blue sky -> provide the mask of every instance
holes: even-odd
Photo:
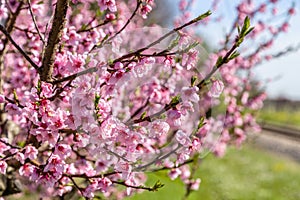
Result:
[[[272,98],[281,97],[287,97],[287,98],[300,100],[300,51],[298,51],[285,56],[260,65],[261,66],[256,67],[255,72],[256,77],[264,82],[270,79],[273,80],[268,83],[266,89],[268,96]],[[211,46],[218,48],[218,43],[223,37],[227,29],[226,25],[230,24],[234,20],[235,12],[235,4],[240,1],[233,0],[222,0],[218,12],[218,17],[222,12],[223,20],[221,24],[205,27],[205,31],[199,29],[199,31],[209,42]],[[299,4],[295,6],[297,15],[292,18],[289,33],[279,36],[272,49],[275,52],[279,50],[283,50],[290,45],[297,45],[300,41],[300,1],[295,1]],[[208,10],[210,5],[209,1],[196,0],[196,3],[192,10],[192,12],[195,16]],[[278,13],[281,13],[281,9],[285,10],[290,7],[293,1],[291,0],[281,0],[281,3],[277,5]],[[260,2],[259,0],[253,2]]]

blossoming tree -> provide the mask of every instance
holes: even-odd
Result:
[[[295,11],[293,5],[287,11],[286,17],[280,26],[254,19],[258,14],[265,14],[272,7],[271,13],[275,16],[277,0],[272,0],[257,4],[250,0],[240,2],[237,8],[237,16],[218,52],[208,54],[201,46],[201,41],[193,37],[192,27],[205,25],[217,19],[208,11],[191,20],[188,11],[194,1],[180,0],[179,5],[181,15],[175,21],[175,28],[168,30],[156,26],[144,28],[143,23],[155,5],[154,0],[71,0],[48,0],[44,1],[28,0],[1,0],[0,9],[0,40],[0,94],[0,172],[1,178],[0,191],[2,196],[28,191],[46,197],[60,196],[67,199],[83,196],[88,199],[99,197],[120,198],[141,190],[156,191],[164,185],[158,180],[153,186],[145,186],[146,177],[144,173],[167,170],[171,179],[180,177],[187,187],[186,197],[193,190],[198,189],[201,180],[193,175],[199,161],[210,151],[219,156],[223,155],[228,144],[233,143],[239,145],[245,140],[247,131],[260,129],[255,120],[255,111],[261,108],[265,93],[252,93],[251,76],[251,68],[273,57],[263,54],[277,36],[288,29],[288,20]],[[272,33],[265,42],[242,49],[240,56],[237,50],[245,38],[253,44],[268,31]],[[249,18],[253,18],[256,24],[255,29],[251,27]],[[212,9],[216,11],[218,0],[212,4]],[[286,52],[278,52],[274,57],[282,55]]]

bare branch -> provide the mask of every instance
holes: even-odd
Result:
[[[116,59],[113,63],[116,63],[121,61],[124,59],[129,58],[133,56],[139,55],[142,52],[157,44],[158,44],[165,39],[171,35],[185,28],[202,20],[210,15],[211,15],[211,11],[207,11],[207,12],[195,18],[179,27],[175,28],[164,35],[148,45],[133,52],[122,56],[121,57]]]
[[[45,44],[44,37],[42,36],[40,31],[39,30],[35,17],[33,14],[32,7],[31,6],[31,2],[32,1],[28,0],[28,2],[30,14],[32,18],[35,28],[36,29],[41,41],[42,41],[43,44]]]
[[[96,72],[98,70],[97,67],[92,67],[77,73],[71,75],[57,80],[55,80],[51,83],[56,84],[57,84],[62,82],[72,80],[79,76],[80,76],[90,73]]]
[[[0,30],[13,45],[24,57],[38,72],[39,68],[38,65],[34,62],[33,61],[28,55],[28,54],[24,52],[24,51],[12,38],[9,33],[5,28],[5,27],[0,24]]]

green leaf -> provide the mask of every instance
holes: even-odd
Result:
[[[231,60],[239,56],[241,54],[239,52],[235,51],[234,51],[229,58],[229,60]]]
[[[196,77],[198,76],[192,76],[191,79],[191,85],[192,87],[196,85],[195,84],[198,78]]]
[[[252,27],[245,32],[245,37],[247,35],[254,30],[254,27]]]
[[[19,102],[19,100],[15,89],[13,89],[14,100],[17,102]]]
[[[170,104],[172,107],[177,105],[180,101],[180,95],[176,95],[178,96],[173,97],[170,103]]]
[[[198,126],[198,128],[197,126],[198,130],[204,126],[206,124],[204,123],[205,117],[202,116],[199,121]]]
[[[242,35],[240,36],[245,36],[245,34],[248,30],[250,26],[250,19],[247,15],[245,19],[244,18],[244,23],[240,34]]]
[[[216,66],[220,66],[223,62],[223,57],[221,56],[219,56],[216,63]]]
[[[167,50],[170,50],[174,48],[179,44],[180,36],[177,36],[174,40],[173,39],[171,43],[168,47]]]
[[[143,119],[147,116],[147,112],[145,111],[144,111],[141,116],[141,119]]]
[[[161,180],[158,180],[154,185],[152,188],[152,191],[159,191],[157,190],[161,188],[165,185],[159,181]]]
[[[95,93],[94,105],[96,109],[97,108],[100,100],[101,96]]]
[[[212,13],[210,10],[205,13],[197,17],[195,20],[198,21],[202,20],[207,17],[211,15]]]

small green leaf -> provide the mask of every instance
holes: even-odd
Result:
[[[96,109],[97,108],[101,97],[99,97],[101,96],[95,93],[94,105]]]
[[[241,32],[241,31],[240,27],[241,26],[237,25],[238,33],[239,36]]]
[[[223,57],[221,56],[219,56],[216,63],[216,66],[220,66],[223,62]]]
[[[19,100],[15,89],[13,89],[14,100],[17,102],[19,102]]]
[[[196,85],[195,84],[198,78],[196,77],[198,76],[192,76],[191,79],[191,85],[192,87]]]
[[[145,111],[144,111],[141,116],[141,119],[143,119],[147,116],[147,112]]]
[[[241,54],[239,52],[235,51],[234,51],[229,58],[229,60],[231,60],[239,56]]]
[[[202,20],[207,17],[211,15],[212,13],[210,10],[205,13],[197,17],[195,20],[198,21]]]
[[[204,120],[206,119],[202,116],[199,121],[198,125],[197,129],[198,127],[198,130],[204,126],[205,125]]]
[[[180,36],[178,36],[173,40],[172,41],[170,45],[169,45],[167,49],[170,50],[176,47],[179,43]]]
[[[180,95],[176,95],[178,96],[173,97],[170,104],[172,107],[177,105],[180,101]]]
[[[250,20],[248,16],[246,16],[246,18],[244,20],[243,26],[240,34],[241,36],[245,36],[245,34],[249,28],[250,26]]]
[[[158,180],[154,185],[152,188],[152,191],[159,191],[157,190],[161,188],[165,185],[159,181],[161,180]]]
[[[245,37],[247,35],[254,30],[254,27],[252,27],[245,32]]]

